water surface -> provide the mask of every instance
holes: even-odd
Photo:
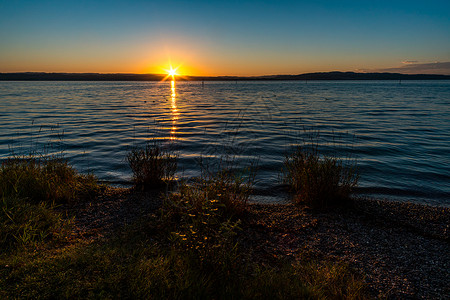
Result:
[[[356,156],[361,176],[357,194],[396,200],[408,200],[429,204],[450,205],[450,81],[404,81],[400,84],[396,81],[299,81],[269,82],[208,82],[203,85],[198,82],[159,83],[155,82],[0,82],[0,158],[8,156],[11,148],[18,153],[52,142],[49,151],[64,151],[67,158],[82,172],[91,171],[103,180],[118,183],[128,182],[132,176],[124,158],[130,147],[155,138],[162,140],[180,153],[180,177],[190,177],[199,175],[199,157],[217,157],[224,153],[235,154],[242,165],[253,159],[258,159],[256,201],[279,201],[280,172],[284,155],[290,146],[302,140],[304,128],[321,131],[320,142],[326,151],[333,151],[329,144],[338,144],[338,156],[345,157],[349,155]]]

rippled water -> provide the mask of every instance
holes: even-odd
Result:
[[[450,206],[450,81],[408,81],[400,83],[392,81],[287,82],[208,82],[204,84],[197,82],[158,83],[154,82],[0,82],[0,158],[10,154],[10,148],[19,153],[43,146],[48,142],[52,143],[51,151],[64,150],[66,156],[81,171],[91,171],[102,179],[113,182],[127,182],[132,177],[124,157],[131,146],[153,138],[163,139],[180,153],[180,177],[197,176],[199,171],[198,156],[213,157],[227,151],[235,153],[242,162],[258,158],[257,189],[258,201],[278,201],[279,174],[284,154],[289,147],[302,139],[303,127],[320,131],[322,145],[338,144],[338,155],[345,156],[349,154],[356,156],[361,176],[357,193],[375,197],[422,202]]]

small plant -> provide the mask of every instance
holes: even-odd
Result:
[[[175,227],[172,235],[177,244],[186,250],[192,250],[197,253],[200,260],[211,257],[211,251],[222,250],[226,243],[229,247],[240,222],[232,217],[236,214],[230,212],[226,205],[222,202],[227,192],[221,189],[213,190],[218,186],[210,185],[204,181],[190,186],[183,184],[180,186],[178,192],[169,194],[164,202],[163,211],[163,218],[169,226]]]
[[[205,196],[209,199],[216,199],[223,207],[227,216],[241,215],[244,211],[248,203],[249,198],[252,191],[253,179],[253,174],[247,177],[236,175],[232,170],[222,170],[214,174],[204,175],[205,178],[201,180],[201,182],[197,183],[198,187],[205,192]]]
[[[234,271],[239,269],[239,258],[236,240],[236,236],[241,222],[237,217],[244,212],[251,189],[251,183],[227,170],[208,175],[204,173],[202,177],[190,185],[181,184],[177,191],[167,195],[162,210],[163,219],[171,232],[171,241],[174,249],[189,255],[191,261],[196,265],[200,266],[203,272],[209,273],[224,277],[230,276]]]
[[[174,177],[177,167],[177,155],[168,150],[161,148],[163,147],[155,142],[153,144],[147,143],[143,148],[135,147],[127,154],[127,161],[133,173],[133,180],[135,185],[144,189],[158,187],[174,179]]]
[[[300,203],[304,203],[316,209],[323,209],[330,206],[346,204],[349,203],[351,191],[357,185],[358,179],[355,162],[351,160],[344,160],[336,157],[324,155],[319,152],[317,142],[310,145],[297,146],[292,153],[286,155],[284,162],[284,176],[283,181],[296,193],[295,202]]]

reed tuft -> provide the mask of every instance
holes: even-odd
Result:
[[[346,159],[341,159],[335,156],[322,154],[319,150],[317,142],[307,146],[303,145],[295,147],[294,151],[286,155],[284,161],[283,180],[291,189],[295,194],[294,202],[299,203],[304,203],[316,209],[325,209],[332,206],[340,206],[350,204],[351,200],[350,196],[353,188],[357,185],[359,177],[357,173],[356,164],[354,160]]]
[[[143,147],[136,147],[127,153],[127,161],[133,173],[133,181],[136,186],[143,189],[159,187],[173,180],[174,178],[177,167],[177,162],[178,156],[169,150],[164,149],[161,145],[156,142],[152,143],[148,143]]]

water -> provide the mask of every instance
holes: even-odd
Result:
[[[285,82],[208,82],[203,86],[198,82],[178,82],[173,86],[168,82],[0,82],[0,159],[8,156],[11,148],[18,153],[50,144],[49,152],[64,150],[65,156],[82,172],[93,171],[100,179],[116,183],[129,182],[131,177],[125,158],[130,146],[139,145],[153,138],[161,139],[180,153],[180,177],[190,177],[199,175],[199,156],[214,158],[226,152],[235,154],[242,165],[255,158],[259,159],[255,201],[275,202],[281,200],[279,176],[284,154],[290,146],[302,140],[303,127],[320,131],[322,146],[331,151],[330,144],[337,144],[337,155],[344,157],[350,155],[356,157],[361,175],[357,194],[396,200],[406,200],[437,205],[450,206],[450,81],[405,81],[400,84],[393,81],[347,81]]]

